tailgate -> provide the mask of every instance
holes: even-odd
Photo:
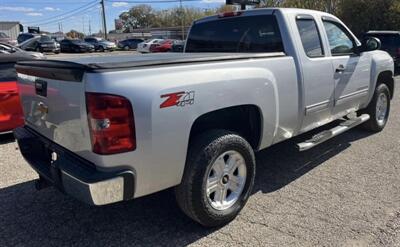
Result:
[[[16,66],[18,74],[18,85],[20,93],[26,125],[45,137],[70,150],[78,153],[91,150],[90,138],[86,113],[85,94],[85,89],[83,77],[84,70],[78,66],[58,66],[57,62],[49,62],[43,63],[38,62],[34,63],[21,63]]]

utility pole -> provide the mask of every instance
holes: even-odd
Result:
[[[107,26],[106,22],[105,9],[105,5],[104,0],[101,0],[100,4],[101,3],[102,12],[103,28],[104,34],[104,38],[107,39]]]
[[[91,20],[89,17],[89,28],[88,26],[89,30],[89,35],[93,34],[91,32]]]
[[[184,21],[184,17],[185,15],[183,9],[182,0],[180,0],[180,4],[181,18],[181,28],[182,36],[182,40],[185,40],[185,32]]]

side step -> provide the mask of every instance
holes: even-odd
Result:
[[[339,125],[329,130],[326,130],[319,133],[315,135],[310,139],[304,142],[300,143],[297,144],[299,151],[305,151],[310,149],[326,141],[347,131],[365,122],[370,119],[370,117],[367,113],[362,115],[345,121],[340,123]]]

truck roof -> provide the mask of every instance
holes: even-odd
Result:
[[[325,12],[315,10],[296,8],[290,8],[274,7],[271,7],[267,8],[260,8],[248,10],[240,10],[236,12],[241,12],[252,15],[253,14],[257,15],[260,14],[272,14],[276,11],[280,12],[285,14],[286,13],[305,14],[314,15],[316,14],[334,18],[336,19],[337,18],[335,16]],[[199,19],[194,22],[195,23],[206,21],[214,20],[221,17],[217,14]]]

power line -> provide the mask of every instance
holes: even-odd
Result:
[[[38,23],[45,22],[49,21],[58,20],[59,17],[63,17],[72,13],[76,11],[82,10],[82,8],[84,8],[90,5],[92,8],[94,6],[91,6],[91,5],[98,4],[98,0],[97,0],[90,2],[81,6],[80,7],[69,11],[65,13],[54,16],[44,19],[34,21],[30,22],[26,22],[29,24],[40,25],[35,23]]]
[[[61,5],[79,4],[85,3],[85,1],[67,2],[61,2],[51,1],[33,2],[25,2],[27,1],[20,2],[16,1],[12,1],[12,2],[3,3],[1,4],[10,5],[16,5],[20,4],[29,5],[40,5],[44,4]],[[87,1],[86,3],[88,3]]]
[[[43,26],[49,24],[49,23],[53,23],[57,21],[60,21],[71,17],[82,13],[90,9],[99,3],[96,2],[95,5],[91,5],[86,7],[87,8],[84,8],[77,12],[71,14],[71,13],[67,16],[49,21],[38,24],[34,24],[38,26]]]
[[[150,0],[146,1],[140,0],[123,0],[123,2],[129,3],[144,4],[161,3],[180,3],[181,1],[184,2],[200,2],[203,0]],[[108,2],[120,2],[122,1],[114,0],[105,0]]]
[[[104,38],[107,39],[107,27],[106,20],[105,9],[105,5],[104,0],[101,0],[100,5],[101,3],[102,14],[102,18],[104,33]]]

